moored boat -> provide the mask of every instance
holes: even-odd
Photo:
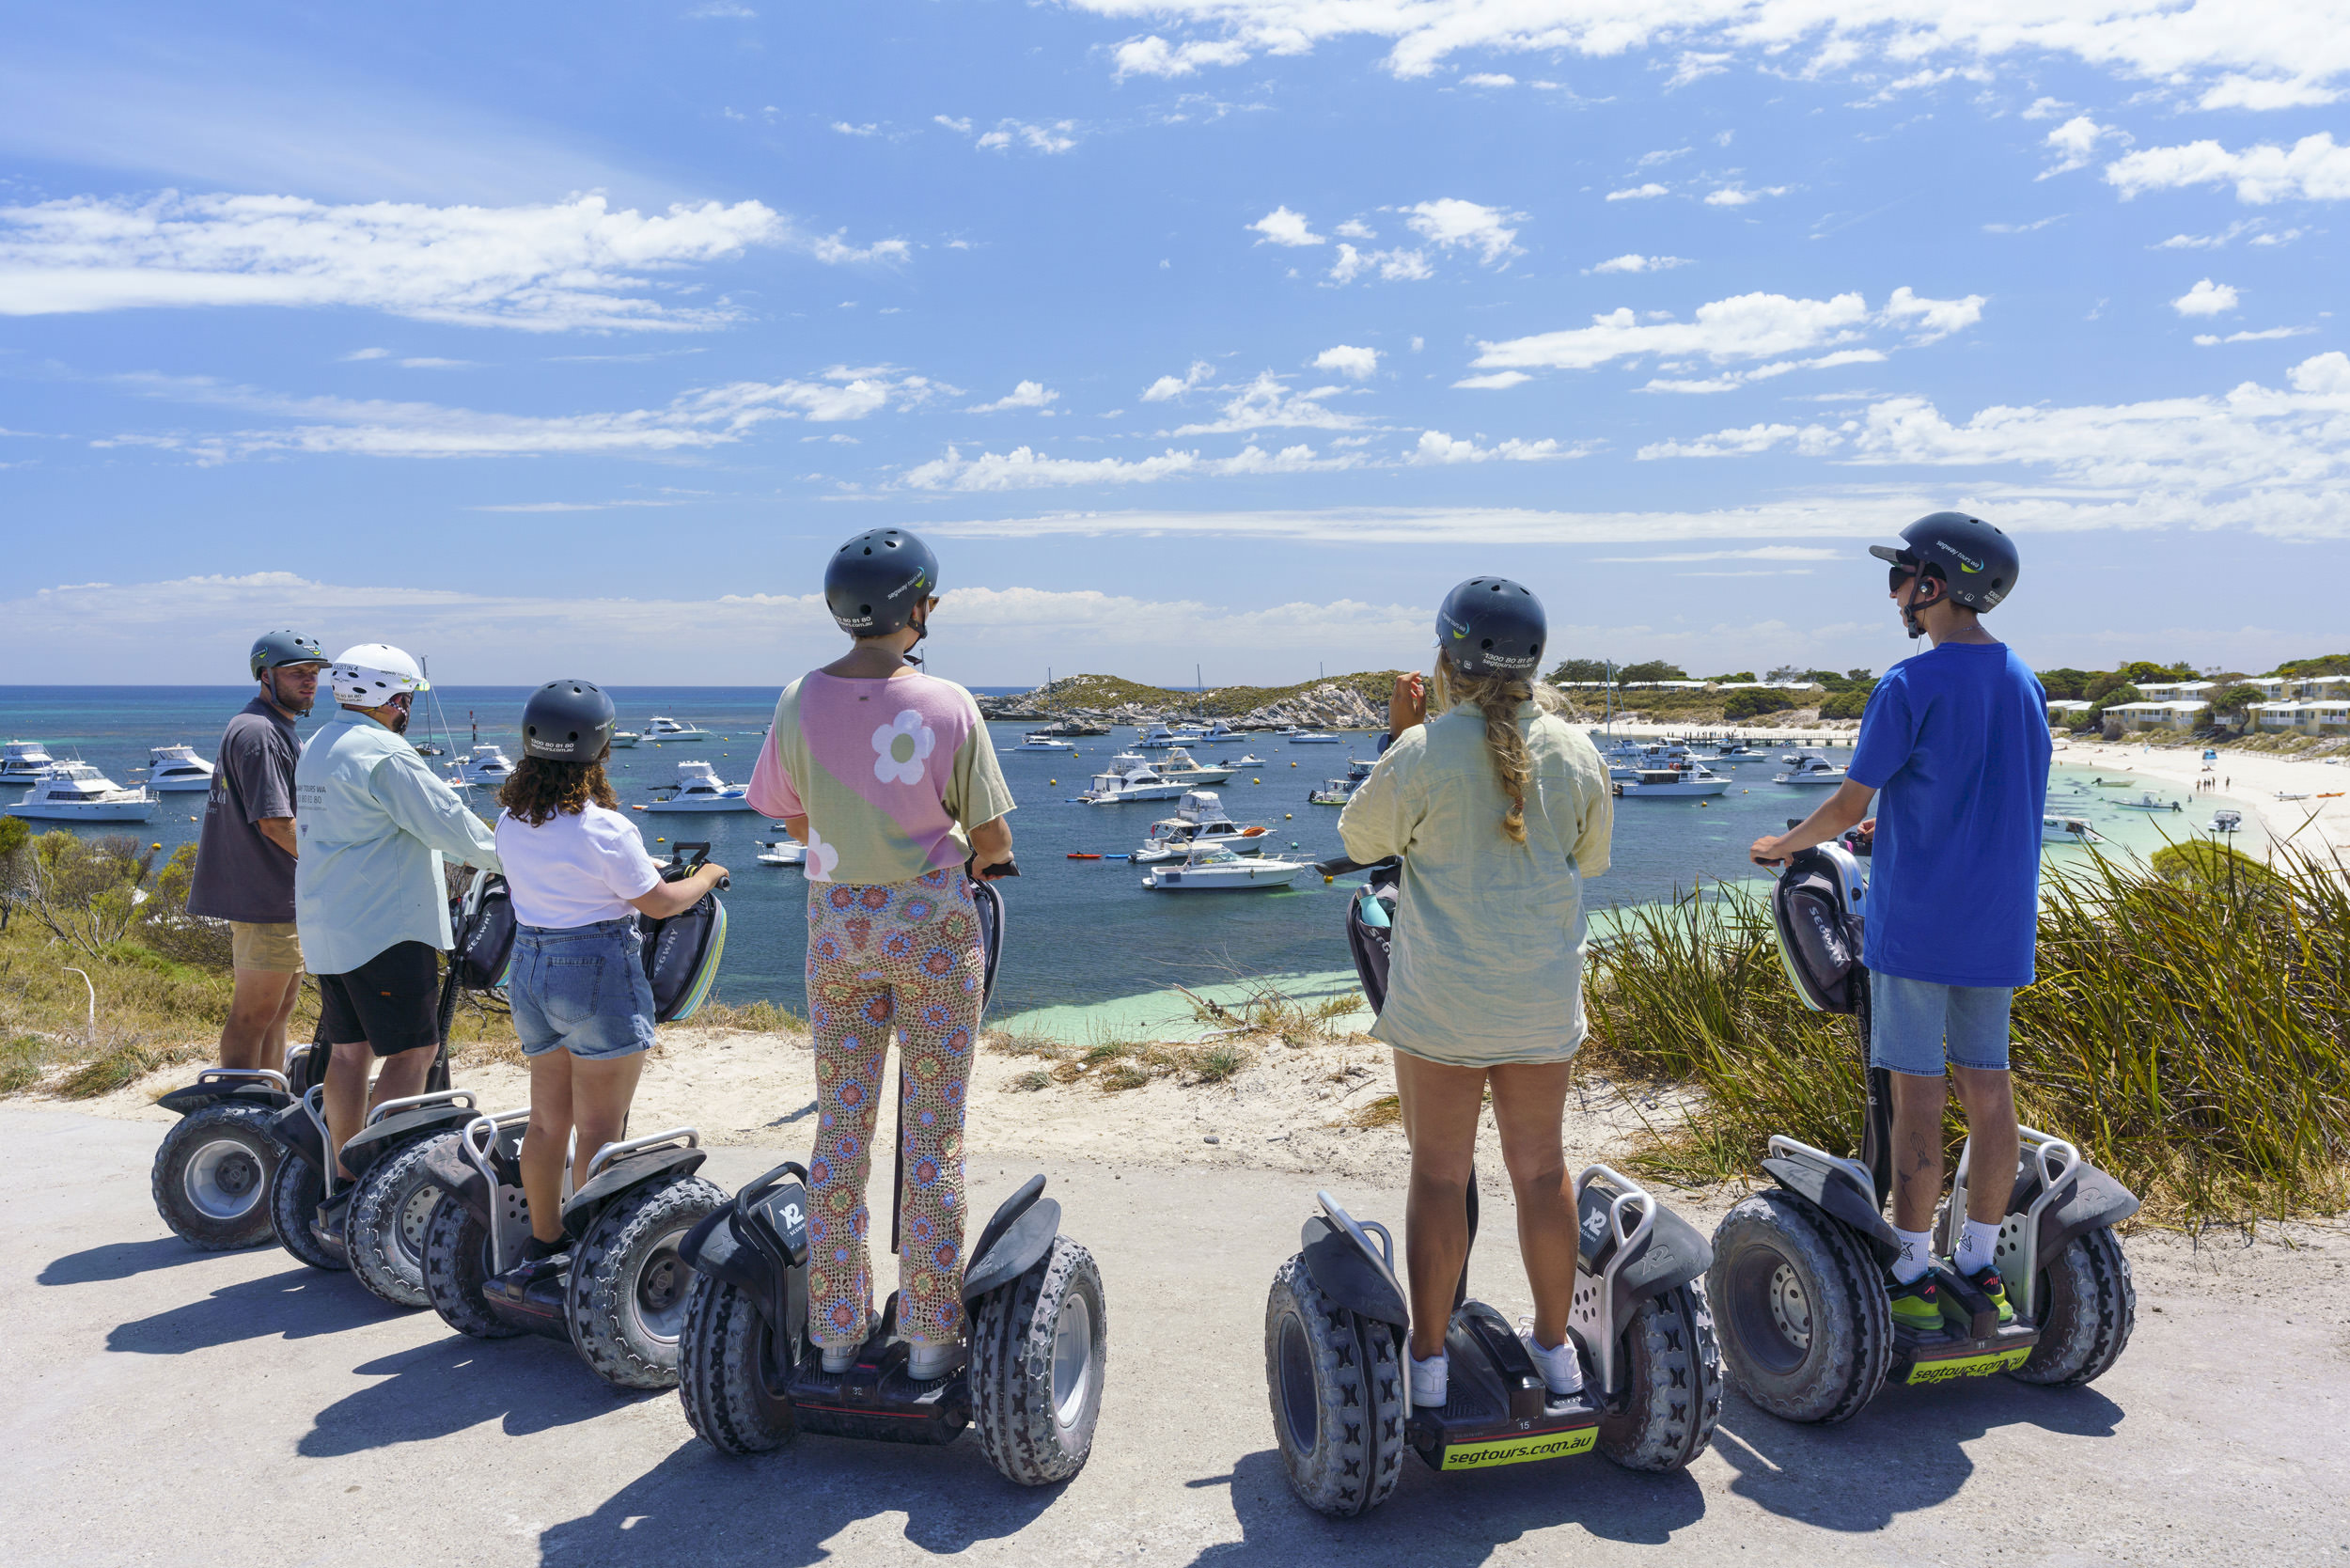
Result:
[[[1193,848],[1181,862],[1156,866],[1142,879],[1142,886],[1149,890],[1199,891],[1284,887],[1308,868],[1307,864],[1261,856],[1242,856],[1220,845],[1205,845]]]
[[[205,762],[188,745],[168,745],[150,748],[150,761],[148,768],[148,788],[157,792],[210,791],[213,776],[212,764]]]
[[[155,808],[158,798],[145,789],[125,789],[103,776],[97,768],[79,761],[53,762],[34,783],[32,791],[23,799],[4,808],[6,814],[32,820],[99,822],[148,822]]]

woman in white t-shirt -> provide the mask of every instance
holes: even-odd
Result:
[[[664,919],[692,908],[727,872],[713,862],[677,882],[664,882],[634,824],[619,810],[603,768],[618,714],[610,698],[589,682],[557,680],[534,692],[523,715],[524,758],[498,792],[505,810],[494,828],[517,923],[509,989],[513,1023],[530,1070],[531,1115],[520,1155],[533,1233],[521,1263],[491,1284],[511,1294],[569,1269],[560,1206],[563,1166],[573,1129],[583,1159],[621,1136],[646,1052],[654,1042],[653,997],[643,965],[636,915]]]

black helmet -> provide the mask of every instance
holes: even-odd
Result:
[[[851,539],[838,550],[826,568],[824,586],[826,604],[838,625],[854,637],[868,638],[900,631],[911,623],[914,606],[936,592],[938,567],[934,554],[918,537],[907,529],[889,527],[869,530]]]
[[[1457,586],[1446,596],[1436,619],[1437,646],[1449,657],[1453,669],[1464,676],[1534,677],[1547,633],[1546,616],[1539,600],[1528,588],[1506,578],[1488,576],[1471,579]]]
[[[2020,557],[2013,541],[1993,524],[1955,511],[1940,511],[1922,517],[1903,530],[1901,546],[1872,546],[1870,554],[1893,565],[1930,574],[1944,582],[1948,598],[1955,604],[1980,612],[1993,609],[2013,591],[2020,576]]]
[[[253,680],[259,681],[266,671],[286,666],[303,664],[328,664],[330,660],[317,641],[287,629],[266,633],[253,643],[249,655],[249,666]]]
[[[548,682],[534,692],[525,703],[522,724],[525,756],[548,760],[588,762],[600,760],[607,749],[618,721],[615,702],[596,685],[586,682],[564,680]]]

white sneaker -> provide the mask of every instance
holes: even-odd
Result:
[[[821,1368],[824,1373],[836,1375],[846,1372],[854,1364],[867,1340],[870,1338],[876,1321],[870,1310],[866,1316],[864,1332],[855,1342],[843,1346],[821,1346]]]
[[[1563,1397],[1579,1393],[1584,1387],[1583,1371],[1571,1335],[1558,1347],[1543,1347],[1536,1340],[1529,1325],[1518,1335],[1553,1396]]]
[[[937,1343],[908,1341],[907,1374],[911,1380],[918,1382],[929,1381],[947,1376],[960,1362],[963,1347],[960,1341]]]
[[[1412,1403],[1415,1408],[1441,1408],[1448,1401],[1449,1356],[1441,1351],[1434,1356],[1424,1360],[1407,1352]]]

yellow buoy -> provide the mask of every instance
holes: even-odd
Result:
[[[1049,784],[1057,786],[1058,782],[1057,778],[1047,780]]]
[[[666,842],[666,838],[657,838],[655,842]]]
[[[1292,820],[1292,813],[1284,813],[1284,820]]]
[[[155,850],[159,850],[163,847],[160,841],[152,843],[151,848]]]

